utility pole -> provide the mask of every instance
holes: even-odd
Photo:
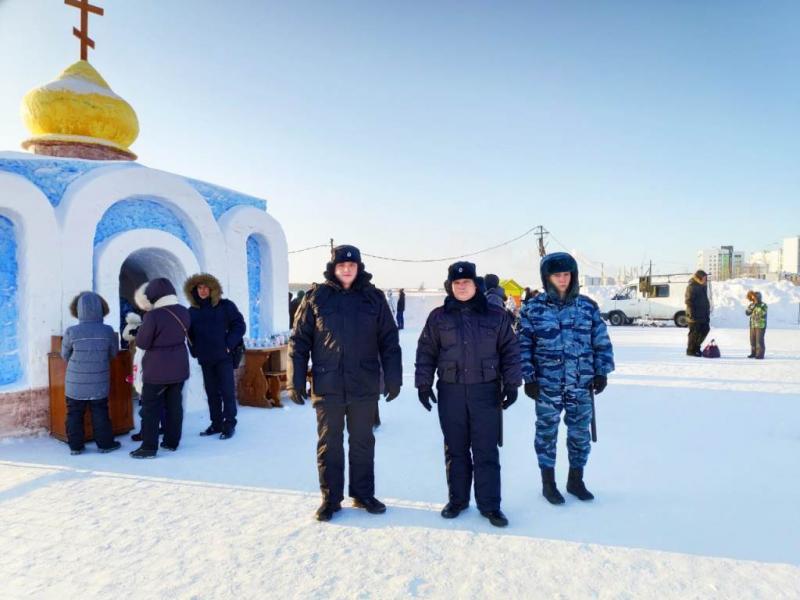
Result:
[[[544,242],[544,236],[550,233],[546,230],[541,225],[536,228],[536,234],[538,238],[538,249],[540,257],[544,257],[546,253]]]
[[[331,252],[333,252],[334,246],[334,239],[332,238],[330,238],[330,246]]]

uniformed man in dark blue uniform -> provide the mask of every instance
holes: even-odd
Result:
[[[502,410],[507,409],[517,398],[518,388],[521,384],[520,353],[509,313],[502,308],[489,305],[484,294],[479,293],[475,264],[468,262],[457,262],[450,266],[445,284],[448,294],[444,304],[431,312],[418,341],[415,380],[420,402],[428,411],[437,400],[433,390],[434,374],[438,372],[438,414],[444,438],[449,500],[441,513],[444,518],[455,518],[468,507],[474,473],[476,502],[480,513],[498,527],[506,526],[509,522],[501,510],[500,468],[498,447],[502,424]]]

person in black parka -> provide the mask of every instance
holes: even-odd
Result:
[[[167,278],[157,278],[149,282],[141,295],[137,295],[137,305],[146,312],[142,323],[138,330],[135,341],[136,346],[145,351],[142,361],[141,428],[142,446],[129,454],[135,459],[154,458],[158,450],[159,416],[165,409],[166,417],[164,439],[160,447],[170,451],[176,451],[181,438],[183,417],[182,396],[183,385],[189,377],[189,360],[186,342],[190,325],[190,317],[187,309],[179,305],[174,286]]]
[[[233,354],[242,341],[247,328],[245,322],[235,303],[222,297],[222,286],[215,277],[205,272],[189,277],[184,285],[184,293],[190,304],[191,325],[189,329],[189,336],[191,341],[190,352],[198,361],[202,369],[204,385],[208,400],[211,424],[201,435],[208,436],[219,434],[220,439],[228,439],[235,434],[237,407],[235,394]]]
[[[522,382],[519,345],[512,328],[512,319],[504,308],[490,305],[484,294],[480,293],[474,263],[458,262],[450,266],[445,284],[448,295],[443,305],[431,311],[417,345],[415,381],[420,401],[428,411],[437,400],[433,390],[434,374],[438,372],[438,414],[444,438],[449,500],[441,513],[444,518],[455,518],[468,507],[474,471],[476,500],[480,513],[496,526],[507,526],[508,520],[500,509],[500,470],[498,446],[501,442],[502,412],[517,400],[518,388]]]
[[[702,270],[698,270],[689,281],[685,293],[686,314],[689,324],[687,355],[701,357],[702,355],[701,347],[710,330],[710,316],[711,308],[708,293],[708,280],[706,272]]]
[[[406,306],[406,296],[403,288],[400,288],[396,308],[396,320],[399,330],[404,329],[404,314]]]
[[[305,294],[305,291],[299,290],[296,295],[290,302],[289,308],[290,318],[290,328],[293,328],[297,312],[300,305]]]
[[[316,514],[318,520],[327,521],[341,508],[344,486],[344,461],[343,432],[346,425],[349,436],[349,494],[354,500],[354,506],[375,514],[385,512],[385,505],[374,496],[374,436],[372,430],[378,406],[381,372],[384,378],[384,394],[388,402],[399,396],[402,380],[402,367],[398,331],[384,294],[369,282],[372,276],[364,270],[359,250],[352,245],[334,247],[325,274],[325,282],[307,293],[296,315],[295,326],[290,338],[287,389],[293,402],[303,404],[306,397],[306,380],[309,357],[312,361],[312,402],[316,411],[318,432],[317,461],[323,502]]]

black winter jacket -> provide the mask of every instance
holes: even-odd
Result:
[[[343,289],[330,273],[326,273],[326,283],[314,286],[304,298],[297,313],[294,328],[289,341],[288,389],[304,390],[308,363],[311,357],[313,378],[312,399],[315,403],[324,399],[343,398],[350,400],[375,400],[380,393],[381,367],[386,389],[402,385],[402,361],[397,328],[384,294],[370,283],[371,274],[361,271],[350,290]]]
[[[707,289],[707,284],[702,284],[693,276],[689,281],[685,294],[686,311],[689,321],[699,323],[708,323],[710,320],[710,304]]]
[[[451,296],[447,297],[443,306],[432,310],[418,341],[416,357],[415,384],[417,388],[433,385],[434,373],[438,370],[439,381],[446,383],[473,384],[493,382],[502,379],[503,385],[517,387],[522,383],[519,345],[512,328],[512,320],[506,310],[489,305],[484,295],[479,293],[467,302],[460,302]]]

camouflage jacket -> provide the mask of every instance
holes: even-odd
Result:
[[[745,312],[750,318],[750,327],[756,329],[764,329],[767,325],[767,316],[768,308],[766,304],[762,302],[757,302],[749,305]]]
[[[519,334],[523,377],[526,383],[538,383],[542,389],[560,389],[565,386],[585,388],[589,386],[596,375],[606,376],[615,369],[612,345],[597,304],[588,297],[580,295],[563,303],[555,300],[546,293],[541,293],[527,302],[521,310]]]

